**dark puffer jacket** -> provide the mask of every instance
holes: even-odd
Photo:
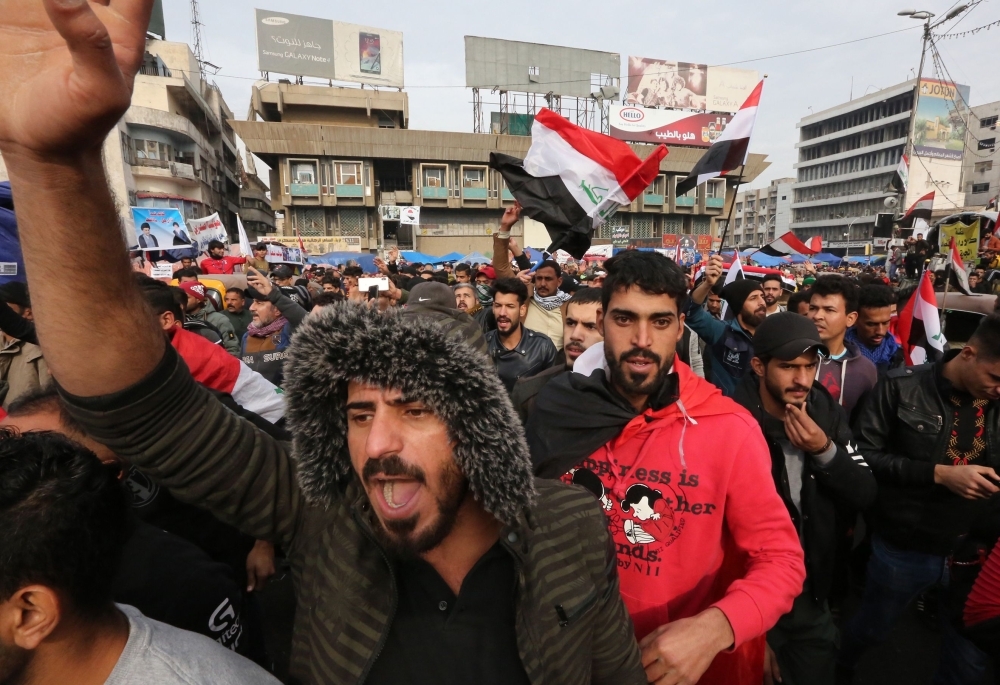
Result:
[[[346,302],[307,319],[294,338],[286,371],[289,427],[294,437],[294,451],[233,414],[193,381],[183,362],[169,346],[158,368],[134,387],[104,398],[66,398],[71,412],[91,434],[186,502],[196,503],[250,535],[284,545],[292,564],[297,602],[290,671],[296,683],[363,683],[389,631],[397,599],[396,584],[386,551],[375,541],[371,506],[352,468],[346,442],[346,384],[352,380],[401,389],[406,396],[422,400],[446,423],[455,442],[454,458],[469,481],[469,490],[504,527],[499,541],[516,567],[516,641],[524,668],[532,684],[646,683],[632,625],[619,594],[617,564],[601,509],[590,493],[575,487],[532,480],[528,452],[513,409],[487,359],[428,321],[381,314]]]

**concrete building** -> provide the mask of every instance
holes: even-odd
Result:
[[[297,228],[307,246],[356,241],[361,250],[393,245],[433,254],[490,250],[503,210],[514,201],[498,173],[488,168],[489,154],[496,151],[523,158],[532,140],[522,136],[408,130],[408,96],[401,92],[260,82],[253,87],[249,120],[230,122],[247,147],[270,167],[271,206],[283,220],[283,234],[291,238]],[[608,243],[626,227],[631,244],[660,246],[663,233],[718,235],[719,216],[724,218],[735,179],[715,179],[682,197],[675,192],[676,184],[703,154],[703,149],[672,147],[655,182],[629,207],[618,212],[595,236],[595,243]],[[400,224],[392,207],[420,206],[420,225]],[[743,179],[753,180],[768,166],[763,155],[751,155]],[[640,157],[648,156],[653,146],[632,145]]]
[[[1000,116],[1000,101],[991,103],[972,107],[967,130],[966,148],[964,153],[962,175],[965,194],[965,207],[982,208],[1000,195],[1000,146],[997,145],[998,123]]]
[[[887,188],[906,144],[917,81],[912,80],[870,94],[801,119],[797,125],[799,130],[797,179],[793,186],[792,219],[790,227],[801,240],[817,235],[823,237],[824,247],[842,251],[848,247],[859,248],[872,241],[872,232],[877,213],[885,211],[884,199],[896,194]],[[911,162],[911,186],[914,186],[914,167],[918,162]],[[911,187],[911,194],[919,189]]]
[[[734,227],[727,235],[726,247],[737,247],[742,248],[759,247],[772,241],[777,237],[789,231],[791,219],[791,207],[793,196],[792,187],[796,179],[792,178],[773,179],[767,187],[740,192],[737,196],[733,215]]]

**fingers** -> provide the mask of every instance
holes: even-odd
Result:
[[[992,482],[980,473],[975,473],[973,481],[980,497],[987,497],[1000,491],[1000,489]]]
[[[257,586],[257,579],[256,575],[255,568],[252,564],[248,564],[247,569],[247,592],[253,592]]]
[[[43,0],[45,9],[54,27],[66,42],[72,56],[76,73],[85,84],[113,79],[119,84],[123,79],[115,57],[112,40],[107,29],[95,13],[88,0]]]

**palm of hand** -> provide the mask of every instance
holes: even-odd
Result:
[[[101,146],[106,134],[129,106],[134,76],[143,58],[145,36],[152,0],[101,0],[97,2],[65,0],[58,5],[52,0],[0,0],[0,73],[4,74],[4,95],[0,100],[0,147],[6,152],[64,156]]]

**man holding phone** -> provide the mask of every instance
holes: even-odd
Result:
[[[280,387],[283,379],[283,366],[292,334],[309,312],[287,296],[262,273],[251,267],[247,271],[247,294],[253,301],[249,308],[253,318],[242,339],[240,356],[245,363],[275,385]]]

